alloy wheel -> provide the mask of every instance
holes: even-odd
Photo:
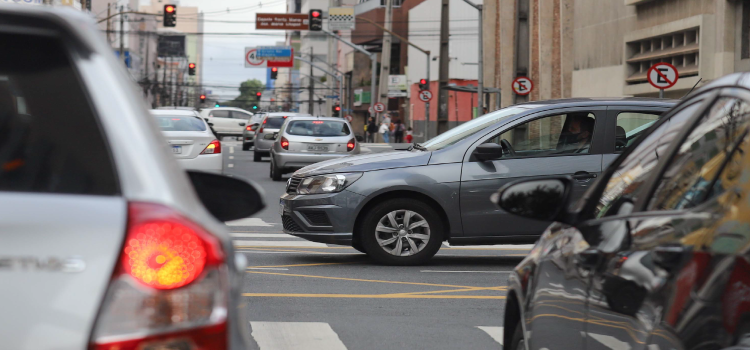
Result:
[[[415,255],[426,247],[430,237],[430,228],[427,221],[423,216],[416,212],[402,209],[390,212],[380,219],[375,229],[375,235],[380,247],[390,254],[396,256],[406,256]]]

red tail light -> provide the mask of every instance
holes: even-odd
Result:
[[[356,145],[356,141],[353,137],[347,144],[347,151],[353,151]]]
[[[248,125],[247,127],[246,125],[246,130],[249,131],[254,131],[254,125]]]
[[[144,203],[129,203],[128,208],[128,219],[126,239],[95,326],[89,349],[127,350],[134,349],[227,349],[227,299],[229,291],[225,258],[220,241],[202,228],[169,208],[158,204]]]
[[[221,153],[221,145],[220,141],[216,140],[214,140],[200,153],[203,154],[217,154]]]
[[[281,137],[280,144],[283,149],[288,150],[289,142],[285,137]]]

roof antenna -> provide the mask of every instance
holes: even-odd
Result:
[[[682,97],[680,98],[683,99],[692,92],[695,88],[702,80],[702,79],[701,77],[697,83],[696,81],[696,84]]]

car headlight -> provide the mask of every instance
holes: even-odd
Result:
[[[297,191],[298,194],[320,194],[340,192],[361,177],[363,173],[344,173],[342,174],[333,174],[314,176],[305,178],[298,186]]]

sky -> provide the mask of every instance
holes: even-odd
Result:
[[[277,42],[285,40],[283,31],[255,30],[255,12],[266,13],[281,13],[286,12],[286,0],[180,0],[174,2],[181,6],[196,6],[204,15],[204,33],[254,33],[258,35],[204,35],[204,42],[203,80],[205,85],[231,86],[231,88],[205,87],[213,94],[219,95],[220,99],[230,99],[239,94],[237,88],[241,82],[253,78],[258,79],[265,83],[266,69],[244,67],[244,48],[252,46],[273,45]],[[141,4],[150,4],[151,0],[141,0]]]

